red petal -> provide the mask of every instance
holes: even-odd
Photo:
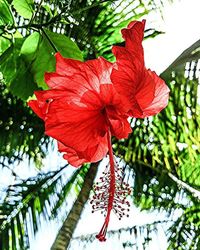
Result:
[[[91,147],[97,145],[102,138],[106,133],[107,129],[105,118],[100,112],[101,104],[100,100],[95,92],[89,91],[84,95],[80,98],[77,94],[71,93],[67,91],[56,90],[52,89],[54,90],[40,91],[35,92],[36,96],[38,100],[33,103],[34,105],[33,109],[39,116],[45,120],[46,135],[47,134],[60,141],[66,145],[75,149],[79,151],[83,151],[89,146]]]
[[[60,75],[57,73],[45,73],[44,78],[45,76],[45,81],[49,87],[53,89],[53,88],[56,89],[61,89],[61,90],[66,88],[66,84],[67,84],[65,76],[61,75]]]
[[[132,132],[130,125],[127,120],[127,116],[125,116],[130,107],[129,102],[128,103],[124,100],[121,97],[116,91],[113,86],[114,85],[108,84],[103,84],[105,85],[101,85],[101,89],[100,93],[101,97],[105,104],[106,113],[109,124],[110,127],[111,125],[111,134],[115,136],[119,139],[128,137],[128,134]]]
[[[144,32],[145,21],[140,22],[134,21],[129,24],[127,28],[122,30],[122,34],[125,41],[125,48],[121,47],[114,46],[112,51],[116,57],[116,65],[113,70],[111,75],[111,79],[117,91],[130,103],[131,107],[129,113],[132,117],[142,118],[156,114],[166,107],[168,100],[169,90],[163,80],[158,77],[155,73],[145,69],[144,64],[142,41]]]
[[[72,165],[76,167],[78,167],[84,163],[92,162],[96,162],[102,159],[106,155],[108,151],[107,142],[107,136],[104,136],[99,144],[93,147],[89,147],[84,151],[83,152],[74,150],[73,148],[68,147],[63,144],[59,142],[58,143],[58,149],[59,151],[64,153],[63,157]]]
[[[145,20],[141,21],[143,22],[138,21],[134,21],[130,23],[129,24],[127,28],[121,30],[122,34],[122,35],[125,41],[125,45],[126,49],[137,52],[138,50],[143,53],[142,42],[144,35]]]
[[[45,130],[46,134],[71,147],[78,151],[84,151],[89,145],[94,146],[98,144],[101,137],[106,131],[106,127],[104,118],[98,110],[88,110],[87,106],[83,107],[81,102],[79,105],[71,103],[70,104],[55,100],[51,103],[48,114],[46,117]]]
[[[69,103],[73,100],[75,102],[80,102],[81,97],[77,95],[77,94],[70,91],[57,89],[49,89],[51,90],[39,91],[35,91],[34,93],[36,96],[39,102],[48,102],[48,101],[52,102],[54,100],[61,100],[62,103],[63,101],[63,106],[65,103]]]
[[[78,72],[80,66],[85,63],[78,60],[65,58],[64,58],[59,52],[55,54],[56,62],[56,73],[57,73],[64,76],[70,76]]]
[[[116,89],[121,95],[125,96],[130,103],[134,103],[134,98],[136,87],[140,82],[142,80],[144,68],[144,59],[142,43],[144,31],[145,21],[140,22],[134,21],[129,24],[127,28],[122,30],[122,34],[125,41],[125,48],[123,47],[113,46],[112,51],[116,58],[116,66],[113,70],[111,74],[111,79]]]
[[[138,60],[139,59],[126,49],[122,47],[113,47],[113,53],[115,54],[116,58],[116,65],[117,65],[112,71],[111,75],[111,79],[115,88],[120,95],[123,95],[131,104],[135,94],[137,84],[142,80],[142,78],[144,67],[144,61]]]
[[[100,84],[98,80],[97,76],[93,75],[92,71],[91,73],[92,75],[91,77],[94,81],[94,86],[91,85],[90,82],[91,81],[86,73],[84,68],[82,66],[82,68],[79,72],[77,69],[77,73],[72,75],[60,75],[56,73],[46,73],[45,76],[45,80],[48,86],[55,89],[66,90],[73,92],[76,92],[82,94],[88,90],[98,89],[96,90],[98,91],[99,90],[99,86]]]
[[[28,102],[28,106],[31,107],[32,110],[42,119],[44,119],[44,115],[41,108],[40,108],[37,100],[31,100]]]
[[[102,84],[100,87],[100,96],[102,101],[105,106],[107,105],[114,106],[119,105],[121,102],[120,96],[119,95],[114,88],[115,87],[111,84]]]
[[[91,72],[92,72],[98,77],[98,81],[102,84],[106,84],[111,83],[110,76],[112,70],[113,64],[109,62],[105,59],[102,57],[97,58],[99,59],[92,60],[88,60],[85,64],[90,68]],[[92,81],[91,84],[93,85]],[[87,72],[89,72],[88,70]]]
[[[145,117],[152,116],[158,113],[167,106],[168,102],[169,94],[169,89],[165,83],[161,78],[156,75],[156,73],[149,70],[146,70],[144,78],[140,85],[138,89],[137,88],[136,100],[139,106],[142,111],[142,114],[138,116],[133,116],[136,117],[143,118]],[[134,113],[134,108],[133,110],[133,115]]]
[[[100,84],[109,83],[111,82],[110,78],[110,74],[113,66],[114,65],[103,58],[99,57],[98,59],[90,60],[84,63],[76,60],[63,58],[58,52],[56,55],[56,73],[45,73],[45,80],[49,87],[59,89],[66,89],[77,92],[80,94],[88,90],[94,90],[99,92],[99,88]]]
[[[28,102],[28,106],[30,106],[35,113],[42,119],[44,120],[48,111],[49,106],[49,102],[46,100],[31,100]],[[35,91],[37,92],[33,92],[35,93],[36,97],[42,94],[45,91]]]
[[[86,159],[82,158],[80,154],[78,155],[76,151],[73,149],[69,147],[67,147],[63,144],[60,142],[58,142],[58,150],[63,153],[63,158],[67,160],[69,163],[75,167],[79,167],[80,166],[84,163],[86,163]]]
[[[132,131],[132,130],[128,121],[127,122],[127,118],[122,119],[122,118],[117,120],[113,119],[109,119],[111,127],[111,131],[112,135],[113,135],[119,139],[127,138],[128,136]]]

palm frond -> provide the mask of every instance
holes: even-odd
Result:
[[[183,68],[186,67],[186,71],[189,71],[191,68],[193,72],[194,71],[196,70],[198,74],[199,68],[195,68],[195,64],[198,64],[198,61],[200,57],[200,40],[197,41],[184,51],[181,54],[173,63],[169,65],[165,71],[160,76],[166,79],[166,77],[171,75],[171,72],[180,70],[183,71]],[[190,63],[194,64],[192,65],[194,66],[190,67]]]
[[[136,225],[131,227],[125,228],[121,228],[117,230],[111,230],[107,232],[108,242],[109,246],[115,247],[116,246],[117,248],[122,247],[119,249],[131,249],[135,250],[140,249],[150,249],[149,246],[149,242],[150,244],[152,240],[158,233],[158,231],[163,233],[163,226],[168,227],[172,224],[170,220],[168,221],[154,221],[154,222],[142,225]],[[97,247],[95,239],[96,239],[95,234],[86,234],[88,235],[84,235],[78,236],[73,238],[71,246],[73,246],[72,249],[79,248],[83,249],[87,249],[87,246],[92,247]]]
[[[180,168],[178,171],[178,173],[182,180],[195,188],[195,189],[200,190],[200,171],[200,158],[198,155],[197,159],[192,167],[191,168],[190,160],[186,161]]]
[[[49,172],[45,174],[39,174],[35,177],[29,178],[25,180],[8,187],[4,201],[0,205],[0,237],[4,250],[11,249],[29,249],[30,228],[34,235],[40,227],[41,222],[41,218],[48,220],[52,218],[52,212],[53,215],[57,214],[61,205],[66,201],[65,199],[71,190],[78,187],[80,188],[83,182],[84,176],[88,170],[88,166],[78,169],[68,178],[64,177],[63,172],[66,168],[65,166],[56,171]]]
[[[185,210],[181,216],[177,219],[173,225],[169,228],[168,233],[169,244],[168,249],[170,250],[174,249],[189,250],[197,250],[200,243],[199,226],[200,228],[200,208],[199,204],[195,203],[197,204],[192,205],[186,209]]]
[[[14,161],[20,161],[26,155],[35,160],[35,163],[38,163],[38,166],[41,162],[41,159],[44,158],[46,149],[48,144],[49,140],[48,138],[44,136],[43,130],[44,130],[42,122],[36,117],[22,101],[15,97],[6,90],[5,86],[1,84],[0,87],[0,107],[1,105],[0,114],[0,156],[1,154],[0,163],[1,166],[11,165]]]

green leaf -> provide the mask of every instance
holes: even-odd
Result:
[[[16,10],[19,14],[25,18],[30,19],[31,19],[32,16],[34,12],[33,7],[34,1],[32,0],[13,0],[13,5]]]
[[[42,89],[47,89],[47,85],[44,81],[44,72],[50,72],[55,70],[55,59],[54,55],[55,51],[49,41],[50,40],[58,50],[64,57],[77,59],[79,60],[83,60],[82,54],[77,45],[69,38],[64,35],[59,34],[46,30],[45,31],[46,36],[43,36],[36,32],[29,36],[25,41],[23,45],[21,50],[21,54],[30,65],[31,63],[31,70],[34,76],[34,79],[38,86],[44,88]]]
[[[28,97],[33,95],[34,90],[38,89],[37,88],[37,85],[34,83],[33,76],[30,70],[30,65],[27,65],[19,56],[17,63],[18,61],[17,65],[19,65],[19,67],[16,73],[14,78],[11,83],[9,88],[12,93],[16,96],[26,101],[28,98]]]
[[[0,26],[3,25],[3,26],[6,25],[13,25],[14,23],[13,15],[12,14],[8,4],[6,0],[0,0]]]
[[[13,44],[6,50],[4,52],[0,57],[0,72],[2,72],[3,76],[3,77],[5,80],[6,85],[9,86],[11,82],[15,76],[17,69],[18,71],[17,58],[18,58],[20,49],[23,42],[23,39],[21,38],[16,38],[15,41],[15,43]]]
[[[74,42],[68,37],[64,35],[52,32],[48,30],[46,30],[46,32],[50,39],[56,47],[58,50],[64,57],[71,58],[79,60],[83,60],[83,58],[82,53],[78,47],[75,42]],[[49,46],[49,42],[47,40],[48,44]],[[51,49],[52,51],[54,50],[52,49]]]
[[[38,86],[44,88],[44,89],[48,87],[44,81],[44,73],[47,71],[54,71],[55,67],[55,62],[54,51],[49,41],[46,37],[41,36],[37,31],[28,37],[25,41],[21,38],[16,38],[14,44],[8,48],[9,42],[2,38],[0,41],[2,44],[2,53],[1,57],[0,70],[3,74],[3,76],[7,85],[13,94],[24,100],[31,96]],[[44,32],[52,42],[58,49],[62,55],[69,58],[82,59],[82,55],[79,49],[76,44],[67,37],[59,34],[48,31]]]
[[[5,80],[5,82],[7,86],[14,95],[22,99],[23,100],[27,100],[28,97],[33,95],[34,90],[36,90],[38,86],[34,83],[33,76],[31,69],[31,64],[26,62],[22,56],[20,56],[20,50],[24,39],[20,38],[15,39],[15,43],[11,45],[11,46],[7,48],[9,44],[5,43],[5,41],[0,38],[0,46],[2,41],[2,49],[5,51],[1,54],[0,59],[0,70],[2,73]],[[33,53],[34,53],[34,49],[33,51],[29,50],[24,45],[23,50],[27,52],[27,56],[30,57],[32,52]],[[30,49],[34,47],[32,43]]]
[[[9,40],[3,37],[0,37],[0,55],[1,55],[10,47],[11,43]]]
[[[26,60],[30,62],[33,61],[36,56],[37,51],[39,43],[40,38],[40,34],[38,32],[34,32],[34,33],[27,37],[23,44],[21,48],[21,55],[23,55]]]

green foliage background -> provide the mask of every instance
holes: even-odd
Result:
[[[141,18],[156,8],[161,10],[165,1],[112,1],[82,0],[78,2],[73,0],[67,1],[51,0],[47,1],[19,0],[0,0],[0,130],[0,167],[10,169],[13,175],[13,164],[22,161],[27,157],[34,162],[35,166],[42,167],[42,160],[48,152],[49,139],[44,136],[44,130],[42,122],[27,108],[26,101],[32,96],[35,90],[47,88],[44,79],[44,72],[54,70],[55,64],[54,53],[59,50],[64,57],[82,60],[103,56],[110,60],[114,60],[111,51],[111,45],[122,43],[120,29],[126,26],[130,20]],[[198,98],[200,59],[200,39],[182,53],[161,75],[171,89],[169,106],[155,117],[143,120],[132,119],[133,132],[127,140],[113,141],[115,154],[123,160],[126,176],[131,176],[133,190],[132,199],[134,204],[142,210],[153,211],[166,211],[171,221],[171,225],[167,227],[168,249],[186,250],[191,249],[200,249],[200,238],[199,234],[200,224],[200,159],[199,155],[200,147],[200,110]],[[82,188],[89,165],[74,172],[70,178],[61,178],[64,166],[56,170],[23,180],[17,179],[14,185],[6,187],[5,199],[0,203],[0,249],[29,249],[29,236],[27,228],[30,223],[35,234],[40,226],[40,220],[41,216],[48,220],[57,215],[60,208],[67,199],[71,189],[76,191],[77,195]],[[145,235],[158,225],[144,226],[143,240],[148,245],[149,238]],[[153,38],[162,32],[152,29],[145,32],[145,38]],[[172,215],[178,210],[182,213],[177,219]],[[138,230],[133,224],[125,231]],[[83,241],[93,240],[92,236],[84,236]],[[28,220],[29,211],[32,219]],[[120,234],[119,230],[112,234]],[[121,247],[129,247],[127,243]]]

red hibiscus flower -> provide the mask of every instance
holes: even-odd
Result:
[[[122,29],[122,35],[125,41],[125,47],[113,46],[112,52],[116,57],[116,65],[111,74],[111,79],[117,91],[130,103],[131,107],[129,111],[130,115],[136,118],[142,118],[154,115],[158,113],[167,106],[169,95],[169,89],[165,83],[161,78],[156,75],[156,73],[146,69],[144,65],[144,54],[143,50],[142,43],[144,32],[145,21],[140,22],[138,21],[134,21],[129,24],[127,28]]]
[[[127,104],[123,101],[115,90],[110,80],[110,75],[113,65],[104,59],[100,58],[85,62],[81,62],[76,60],[63,58],[58,52],[56,55],[56,73],[45,73],[45,80],[51,90],[34,92],[38,100],[31,100],[28,104],[38,116],[44,120],[45,124],[45,133],[58,141],[58,149],[64,153],[64,158],[68,160],[73,166],[79,166],[86,162],[95,162],[100,160],[108,153],[108,146],[107,137],[108,131],[119,139],[126,138],[131,131],[130,125],[127,121]]]
[[[117,59],[114,65],[102,58],[81,62],[76,60],[63,58],[58,52],[56,55],[56,73],[45,73],[45,80],[50,89],[45,91],[36,91],[35,93],[37,100],[33,100],[28,103],[33,110],[45,123],[45,133],[58,141],[58,150],[63,153],[64,158],[72,165],[77,167],[86,162],[96,162],[100,160],[108,153],[109,157],[110,167],[105,170],[99,182],[95,185],[93,199],[91,202],[93,211],[100,210],[104,213],[105,217],[104,223],[97,237],[101,241],[105,241],[110,215],[112,210],[116,213],[120,220],[129,210],[129,204],[126,200],[127,195],[131,193],[128,184],[124,183],[120,173],[121,169],[117,164],[113,155],[111,140],[111,135],[119,139],[126,138],[131,131],[130,125],[127,120],[129,114],[134,117],[142,118],[156,114],[167,105],[169,90],[163,80],[158,77],[155,72],[145,69],[142,43],[145,23],[136,21],[129,24],[127,29],[121,30],[126,43],[124,47],[113,46],[113,52]]]
[[[105,237],[112,209],[121,217],[125,210],[124,205],[130,206],[125,200],[126,196],[130,191],[127,185],[125,185],[119,173],[120,169],[115,162],[113,155],[111,141],[111,135],[115,136],[119,139],[128,137],[128,134],[132,131],[127,120],[127,112],[130,104],[123,100],[114,88],[111,82],[110,77],[113,65],[101,57],[97,59],[84,62],[63,58],[58,52],[56,55],[56,73],[45,73],[45,81],[51,89],[44,91],[36,91],[35,93],[37,100],[31,100],[28,104],[39,117],[45,121],[45,133],[58,141],[58,147],[59,151],[64,153],[64,158],[72,165],[76,167],[86,162],[96,162],[100,160],[109,152],[110,166],[110,171],[106,172],[102,186],[96,188],[97,194],[93,201],[93,210],[101,208],[105,213],[105,220],[101,230],[97,237],[101,241],[106,241]],[[120,199],[119,194],[122,194]],[[119,206],[120,201],[122,206]]]

